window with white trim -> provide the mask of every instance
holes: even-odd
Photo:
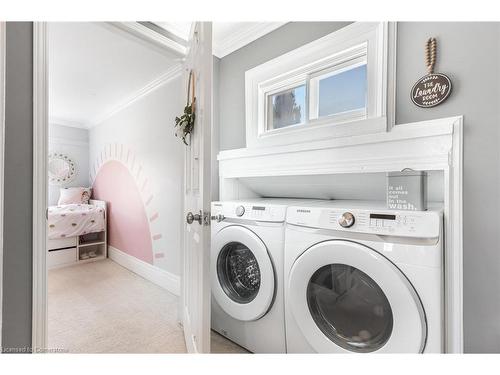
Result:
[[[371,23],[360,22],[355,23],[252,69],[246,72],[246,123],[247,147],[272,146],[322,140],[329,138],[364,134],[385,131],[392,125],[393,118],[394,68],[394,27],[388,23]]]

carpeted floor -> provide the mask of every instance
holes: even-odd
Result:
[[[186,349],[182,329],[177,322],[177,297],[108,259],[101,261],[57,269],[49,271],[48,288],[48,308],[49,312],[48,339],[49,349],[62,349],[71,353],[185,353]],[[212,333],[212,353],[246,353],[244,349],[215,333]]]

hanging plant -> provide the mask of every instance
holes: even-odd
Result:
[[[195,107],[196,99],[194,91],[194,74],[192,69],[189,74],[187,96],[187,102],[185,107],[183,115],[175,118],[175,124],[174,126],[176,129],[175,133],[176,137],[180,137],[185,145],[189,145],[186,139],[192,132],[194,128],[195,118]]]

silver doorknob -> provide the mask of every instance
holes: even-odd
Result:
[[[346,212],[342,214],[338,221],[339,225],[343,227],[344,228],[348,228],[354,225],[355,219],[355,218],[353,214],[349,212]]]
[[[202,215],[200,210],[200,213],[196,214],[191,213],[193,212],[188,212],[188,214],[186,216],[186,221],[188,224],[192,224],[195,221],[197,221],[201,226],[202,222]]]

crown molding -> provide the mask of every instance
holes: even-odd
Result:
[[[82,128],[84,129],[88,127],[83,123],[71,120],[56,117],[50,116],[48,121],[50,125],[57,125],[69,127],[78,128]]]
[[[260,22],[248,24],[243,22],[237,29],[232,32],[221,35],[215,32],[213,43],[213,53],[216,57],[221,58],[227,55],[284,25],[287,22]],[[175,22],[161,22],[156,24],[181,39],[187,41],[189,40],[190,32]],[[119,27],[123,28],[125,26],[130,23],[119,23]],[[216,31],[217,27],[216,22],[213,27]]]
[[[216,57],[221,58],[235,51],[252,42],[273,31],[287,23],[288,22],[260,22],[247,27],[242,27],[237,31],[219,39],[214,41],[213,49],[213,53]]]
[[[117,105],[97,116],[87,123],[85,127],[89,129],[99,125],[106,120],[150,93],[175,78],[181,75],[182,71],[182,64],[179,63],[170,68],[164,73],[143,87],[124,99]]]
[[[48,141],[49,143],[49,147],[50,149],[50,145],[63,146],[71,146],[84,147],[88,147],[89,145],[89,141],[87,140],[77,140],[61,137],[54,137],[49,135]]]
[[[131,34],[138,38],[141,42],[149,45],[153,44],[174,53],[183,59],[187,52],[187,47],[145,26],[138,22],[107,22],[107,24],[127,33]]]
[[[189,39],[190,33],[190,31],[194,22],[155,22],[153,23],[173,34],[177,37],[186,42],[186,44]],[[190,24],[188,28],[187,26],[186,28],[187,24]],[[186,25],[185,27],[184,27],[180,25]]]

